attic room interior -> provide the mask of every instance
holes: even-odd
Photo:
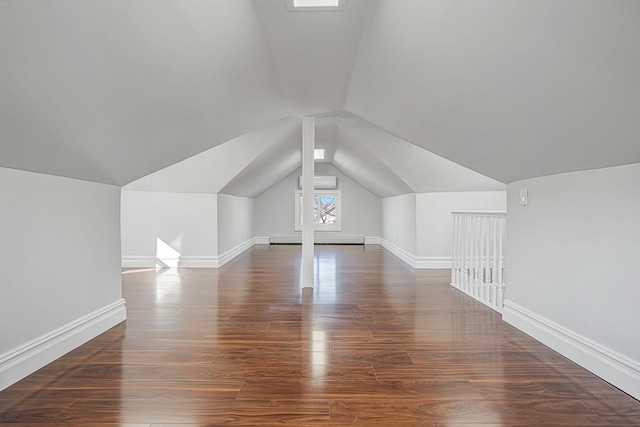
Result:
[[[313,0],[0,0],[0,225],[2,278],[0,316],[0,425],[382,425],[403,426],[640,425],[640,362],[638,265],[640,248],[640,3],[633,0],[329,0],[320,6]]]

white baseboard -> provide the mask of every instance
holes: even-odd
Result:
[[[230,249],[219,255],[218,260],[218,267],[221,267],[245,251],[249,249],[254,246],[255,242],[255,238],[252,238]]]
[[[159,258],[152,256],[122,256],[122,268],[145,268],[168,267],[193,268],[218,268],[218,256],[181,256],[177,258],[166,259],[160,260]]]
[[[0,390],[4,389],[34,372],[125,320],[126,316],[125,300],[121,299],[24,344],[0,355]]]
[[[508,300],[504,300],[503,320],[590,371],[637,399],[640,399],[640,363],[592,341],[587,338],[530,311]]]
[[[179,268],[214,268],[214,269],[219,267],[219,256],[181,256],[177,264]]]
[[[122,268],[152,268],[158,265],[175,266],[182,268],[219,268],[243,252],[255,245],[259,241],[263,242],[265,238],[260,237],[252,238],[217,256],[181,256],[175,259],[167,260],[163,262],[156,257],[152,256],[122,256]],[[268,238],[266,244],[268,244]]]
[[[416,256],[390,242],[386,239],[380,238],[380,245],[384,248],[388,250],[396,256],[415,269],[452,269],[452,260],[450,256]]]
[[[302,235],[299,234],[295,235],[273,235],[269,237],[270,243],[273,244],[301,244],[302,240],[301,236]]]
[[[365,236],[364,239],[364,244],[367,245],[380,245],[381,243],[381,239],[380,237],[372,236]]]
[[[360,245],[364,244],[364,237],[362,236],[333,235],[323,233],[316,233],[314,237],[314,242],[321,244],[353,244]]]
[[[122,256],[122,268],[152,268],[156,267],[157,262],[157,258],[152,256]]]
[[[266,245],[270,244],[270,240],[269,236],[262,236],[258,237],[255,237],[255,244],[258,245]]]
[[[381,246],[386,249],[406,263],[415,269],[415,260],[413,255],[408,252],[385,239],[381,238],[380,241]]]
[[[416,269],[452,269],[452,256],[416,256],[414,259],[415,266],[413,267]]]
[[[365,237],[360,236],[336,235],[328,232],[316,232],[314,235],[314,243],[319,244],[365,244]],[[295,235],[278,235],[270,236],[269,239],[271,244],[301,244],[302,240],[300,233]]]

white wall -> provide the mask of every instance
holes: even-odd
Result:
[[[638,272],[640,256],[640,164],[577,172],[525,180],[508,185],[507,300],[505,304],[504,319],[638,398],[640,394],[640,344],[637,329],[640,324],[640,282]],[[519,189],[528,188],[529,206],[519,206]]]
[[[392,245],[407,253],[407,255],[414,256],[416,252],[416,193],[411,193],[398,196],[383,198],[380,203],[382,220],[381,238]]]
[[[218,253],[222,254],[246,242],[254,237],[254,221],[255,199],[222,194],[218,194]]]
[[[417,235],[416,248],[416,255],[430,257],[451,257],[452,253],[453,219],[451,213],[455,211],[506,211],[506,191],[484,191],[480,192],[451,192],[421,193],[416,195],[416,231]]]
[[[200,262],[204,268],[206,263],[216,258],[218,253],[217,216],[217,194],[147,192],[143,191],[128,191],[122,190],[122,258],[125,266],[138,267],[153,265],[157,254],[157,238],[178,252],[184,261]]]
[[[264,192],[255,199],[255,236],[291,235],[295,234],[294,228],[295,222],[295,201],[294,192],[297,188],[297,178],[302,170],[298,169]]]
[[[333,175],[337,177],[338,183],[338,189],[342,191],[342,232],[321,231],[315,234],[325,236],[380,236],[380,216],[379,199],[370,192],[345,175],[338,169],[329,164],[317,163],[315,169],[315,175]],[[298,169],[281,181],[256,198],[255,211],[255,228],[256,236],[289,236],[301,233],[295,231],[295,192],[298,188],[298,178],[302,171]]]
[[[123,320],[126,316],[121,295],[120,254],[120,187],[113,186],[29,172],[0,168],[0,242],[0,268],[2,275],[0,308],[0,389],[6,386]],[[52,334],[46,347],[42,338],[45,334]]]
[[[456,211],[469,211],[506,210],[506,191],[484,191],[482,192],[450,192],[409,194],[381,199],[382,221],[382,245],[414,268],[451,268],[453,222],[451,212]]]

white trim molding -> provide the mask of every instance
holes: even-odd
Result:
[[[269,237],[270,244],[302,244],[302,238],[300,234],[295,235],[273,235]]]
[[[219,267],[219,256],[181,256],[177,261],[177,266],[180,268],[214,268],[214,269]]]
[[[122,268],[168,268],[177,266],[181,268],[218,268],[218,256],[182,256],[175,258],[163,258],[162,260],[154,256],[122,256]]]
[[[270,237],[268,236],[258,236],[260,237],[255,237],[255,244],[258,245],[269,245],[270,243]]]
[[[449,256],[416,256],[390,242],[384,238],[379,238],[381,246],[386,249],[406,263],[414,269],[451,269],[452,263],[452,258]]]
[[[122,256],[121,260],[122,268],[155,268],[158,263],[158,259],[154,256]]]
[[[165,263],[155,256],[122,256],[122,268],[148,268],[177,266],[181,268],[219,268],[256,244],[268,244],[269,237],[254,237],[217,256],[183,256],[173,259],[164,259]],[[267,239],[265,243],[263,239]]]
[[[637,399],[640,399],[640,363],[601,345],[552,321],[530,311],[509,300],[504,300],[503,320],[590,371]]]
[[[4,389],[50,363],[55,360],[127,319],[126,314],[125,300],[121,299],[113,303],[92,312],[54,330],[0,355],[0,390]]]
[[[360,245],[365,243],[365,237],[361,236],[352,236],[337,234],[328,233],[314,233],[314,244],[358,244]],[[302,238],[300,234],[294,235],[279,235],[270,236],[269,240],[271,244],[301,244]]]
[[[394,255],[399,258],[413,268],[415,268],[415,260],[413,255],[403,249],[399,247],[387,240],[381,237],[380,241],[380,245],[385,249],[389,251]]]
[[[249,249],[255,245],[255,238],[252,238],[224,252],[218,256],[218,268],[221,267],[245,251]]]
[[[414,259],[414,269],[452,269],[452,256],[416,256]]]
[[[334,235],[316,234],[314,240],[315,243],[320,244],[352,244],[363,245],[365,240],[363,236],[358,236]]]
[[[367,245],[380,245],[381,243],[381,238],[376,236],[365,236],[364,239],[364,244]]]

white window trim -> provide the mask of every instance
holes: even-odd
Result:
[[[322,224],[316,224],[314,228],[315,231],[341,231],[341,217],[342,213],[341,190],[315,190],[313,194],[327,195],[336,196],[336,223],[332,225]],[[302,190],[295,190],[295,231],[301,231],[302,229],[301,223],[300,200],[302,194]]]

